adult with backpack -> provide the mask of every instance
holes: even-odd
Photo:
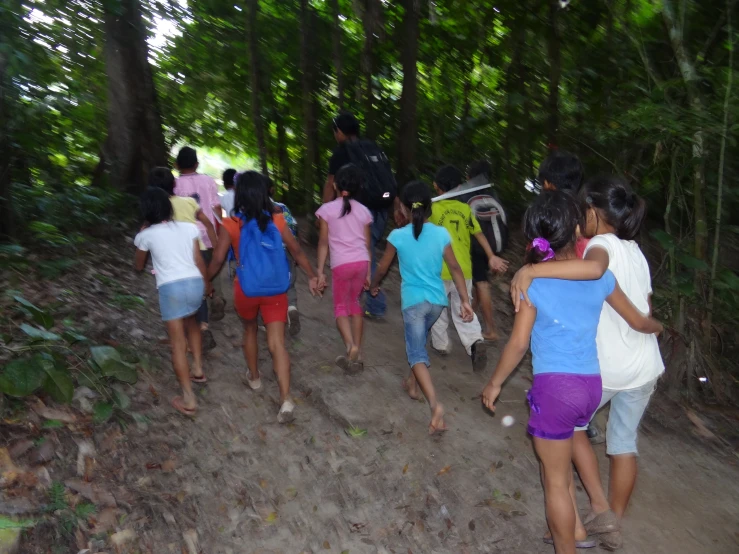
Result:
[[[247,385],[254,391],[261,389],[261,381],[258,368],[257,317],[260,313],[266,328],[268,345],[279,387],[281,405],[277,418],[279,423],[287,423],[293,420],[295,407],[289,396],[290,374],[290,360],[284,341],[285,329],[288,319],[288,301],[286,293],[290,285],[291,273],[284,246],[308,276],[311,294],[318,294],[318,279],[314,270],[289,228],[282,214],[276,213],[270,200],[265,177],[254,171],[248,171],[237,176],[233,215],[224,219],[219,233],[218,242],[208,269],[209,277],[217,274],[224,262],[231,246],[236,256],[237,267],[234,285],[234,306],[243,323],[243,350],[249,373],[246,378]]]
[[[348,112],[342,112],[332,120],[333,133],[338,144],[329,161],[328,176],[324,187],[322,200],[324,204],[337,198],[334,183],[335,176],[342,167],[351,163],[359,167],[364,174],[364,185],[361,192],[355,199],[369,209],[372,216],[371,235],[371,268],[373,277],[377,265],[376,246],[383,235],[387,222],[389,212],[397,195],[397,185],[387,156],[374,141],[360,136],[360,125],[356,117]],[[364,312],[366,316],[372,318],[383,318],[386,311],[386,298],[382,291],[375,297],[366,293]]]

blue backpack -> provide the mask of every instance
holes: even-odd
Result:
[[[272,296],[282,294],[288,290],[291,276],[290,269],[280,233],[273,221],[270,220],[264,233],[260,230],[256,219],[246,220],[244,216],[239,215],[243,222],[240,233],[240,241],[236,273],[241,287],[245,295],[249,297]]]

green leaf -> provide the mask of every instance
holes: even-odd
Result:
[[[95,404],[93,414],[93,421],[96,423],[102,423],[108,420],[112,416],[113,412],[113,405],[109,403],[105,402],[99,402]]]
[[[118,351],[112,347],[108,346],[95,346],[90,348],[93,359],[100,369],[103,376],[111,377],[125,383],[134,384],[137,380],[137,374],[134,366],[123,361]]]
[[[63,334],[63,338],[71,345],[80,342],[85,342],[89,340],[88,338],[83,335],[77,333],[73,331],[65,331]]]
[[[39,340],[56,341],[62,339],[59,335],[45,330],[34,327],[24,323],[20,325],[21,330],[34,340]]]
[[[701,260],[690,255],[685,253],[678,253],[676,256],[677,260],[684,266],[689,269],[704,271],[708,271],[708,266],[705,261]]]
[[[9,529],[22,529],[31,528],[36,525],[37,521],[32,519],[15,519],[0,515],[0,530]]]
[[[55,429],[64,427],[64,423],[58,420],[45,420],[41,425],[43,429]]]
[[[353,438],[359,438],[367,435],[368,431],[365,429],[363,429],[352,425],[346,429],[346,434]]]
[[[17,359],[12,361],[6,365],[0,377],[0,392],[16,397],[23,397],[28,396],[43,386],[46,377],[45,366],[49,362],[38,355],[37,355],[30,358]]]
[[[655,229],[649,234],[656,239],[665,250],[669,250],[675,246],[675,242],[672,236],[663,230],[659,229]]]
[[[718,278],[726,287],[728,289],[737,291],[739,288],[739,277],[735,272],[728,269],[724,269],[719,273]]]
[[[72,401],[74,392],[74,384],[69,374],[66,370],[62,370],[54,368],[46,368],[47,378],[44,384],[44,391],[48,393],[56,402],[67,404]]]
[[[50,329],[53,325],[54,321],[50,314],[39,308],[21,296],[14,296],[13,298],[25,308],[31,315],[34,321],[46,329]]]
[[[113,401],[116,407],[122,410],[125,410],[129,408],[131,404],[131,400],[125,393],[121,391],[116,388],[112,388],[112,393]]]
[[[85,521],[93,514],[97,512],[97,507],[93,504],[84,502],[79,504],[75,508],[75,515],[80,519]]]

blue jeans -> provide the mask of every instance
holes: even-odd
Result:
[[[371,248],[372,252],[371,269],[372,277],[374,277],[377,264],[376,245],[381,239],[384,233],[388,218],[388,209],[380,211],[370,210],[374,221],[371,225]],[[374,298],[367,290],[364,310],[373,316],[380,317],[384,316],[386,312],[386,298],[384,293],[381,289],[378,295]]]
[[[408,307],[402,311],[403,319],[407,358],[410,367],[420,363],[430,366],[430,362],[426,348],[427,339],[429,331],[446,306],[432,304],[427,301]]]

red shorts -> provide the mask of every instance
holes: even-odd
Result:
[[[342,317],[362,314],[362,308],[359,301],[364,288],[364,284],[368,273],[369,262],[364,261],[344,264],[332,269],[333,292],[333,297],[335,317]]]
[[[242,318],[246,320],[255,320],[260,312],[265,325],[276,322],[282,322],[287,323],[288,302],[286,293],[273,296],[255,297],[248,297],[243,293],[238,280],[234,280],[234,303],[237,314]]]

